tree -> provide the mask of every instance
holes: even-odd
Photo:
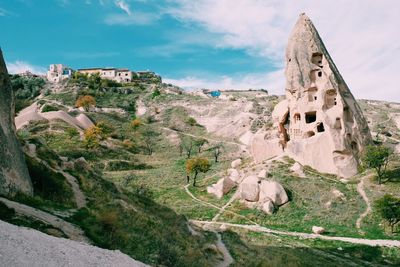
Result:
[[[187,122],[190,126],[194,126],[197,125],[197,121],[192,117],[189,117],[187,121]]]
[[[196,181],[198,173],[205,173],[209,170],[211,166],[207,158],[194,158],[186,161],[186,170],[187,174],[194,173],[193,182],[193,186],[196,186]]]
[[[113,133],[113,129],[111,125],[105,121],[99,121],[96,125],[100,130],[101,137],[103,138],[103,139],[108,137],[109,136]]]
[[[209,149],[208,150],[212,152],[214,159],[215,163],[217,163],[220,155],[222,154],[224,147],[220,142],[219,144],[217,144]]]
[[[201,139],[195,140],[194,144],[198,149],[198,153],[201,153],[201,150],[204,145],[208,143],[208,141],[206,139],[202,138]]]
[[[193,138],[189,136],[181,136],[181,141],[180,146],[181,151],[185,151],[187,159],[189,159],[191,157],[193,150],[193,149],[195,145]]]
[[[157,139],[157,138],[160,134],[148,128],[145,128],[141,133],[141,138],[147,151],[148,155],[152,155],[152,154],[154,151],[154,147],[156,143]]]
[[[392,195],[387,194],[382,197],[382,198],[377,200],[375,204],[378,211],[382,217],[382,218],[386,220],[391,228],[391,233],[395,232],[394,231],[394,226],[398,223],[400,222],[400,199],[398,198],[393,197]]]
[[[370,168],[374,168],[377,174],[378,178],[378,184],[381,184],[382,179],[385,173],[387,165],[389,161],[390,156],[392,152],[389,148],[382,145],[376,146],[370,145],[366,147],[366,148],[363,159],[364,163]]]
[[[85,111],[89,111],[90,108],[96,105],[96,102],[94,97],[89,95],[83,95],[85,96],[80,96],[77,100],[75,105],[78,107],[83,107]]]
[[[84,141],[87,148],[95,148],[99,146],[100,145],[100,141],[102,138],[103,132],[102,134],[101,128],[98,127],[94,125],[85,130],[84,135]]]

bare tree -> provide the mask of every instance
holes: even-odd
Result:
[[[224,147],[222,143],[219,143],[215,145],[209,149],[207,150],[211,151],[214,158],[215,163],[217,163],[219,158],[222,153],[224,149]]]
[[[186,136],[181,136],[181,149],[186,153],[186,157],[189,159],[191,157],[193,150],[195,146],[195,143],[192,137]]]

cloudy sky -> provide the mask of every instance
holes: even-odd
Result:
[[[39,73],[44,72],[50,63],[63,63],[73,68],[94,67],[127,67],[133,70],[152,70],[163,76],[164,80],[189,88],[265,88],[276,94],[284,94],[283,60],[285,46],[292,28],[301,12],[306,12],[319,31],[332,57],[356,98],[378,99],[400,102],[400,71],[400,0],[335,0],[330,1],[298,0],[294,1],[270,0],[70,0],[0,0],[0,43],[10,72],[18,72],[28,69]]]

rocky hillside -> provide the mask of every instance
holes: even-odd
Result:
[[[385,193],[398,194],[400,188],[395,178],[379,187],[368,170],[348,179],[340,180],[332,175],[322,174],[304,165],[293,170],[294,160],[284,156],[267,160],[254,161],[259,151],[252,140],[259,138],[272,130],[272,110],[283,97],[269,95],[263,91],[223,92],[218,99],[202,92],[186,92],[174,86],[160,83],[143,84],[137,83],[107,87],[93,80],[71,80],[61,84],[46,83],[17,116],[18,134],[26,155],[26,160],[33,183],[34,197],[22,195],[0,199],[0,219],[18,225],[31,227],[50,235],[86,242],[108,249],[117,249],[137,260],[155,266],[235,266],[279,266],[283,264],[312,266],[316,261],[327,266],[395,265],[400,263],[398,248],[391,247],[399,237],[388,232],[379,214],[368,206]],[[207,192],[207,187],[230,175],[231,161],[242,159],[234,167],[240,179],[262,174],[261,185],[271,180],[280,184],[287,194],[289,201],[276,209],[272,207],[270,214],[248,206],[245,201],[237,198],[236,188],[219,198]],[[397,122],[400,106],[394,103],[361,100],[360,103],[374,137],[391,146],[398,147],[400,137]],[[186,163],[188,159],[203,158],[211,164],[208,171],[197,175],[197,186],[192,186],[194,174],[190,172],[188,184]],[[85,107],[76,107],[76,101],[84,96],[91,96],[96,101]],[[325,236],[311,235],[314,226],[325,228]],[[389,167],[395,171],[400,161],[393,161]]]

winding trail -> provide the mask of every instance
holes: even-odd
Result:
[[[400,240],[393,240],[371,239],[345,237],[329,236],[307,233],[275,230],[264,227],[257,225],[236,224],[224,222],[203,221],[199,220],[190,220],[190,222],[199,227],[207,226],[208,227],[213,226],[218,228],[223,225],[236,228],[240,228],[255,232],[259,232],[273,234],[292,236],[308,239],[318,239],[334,241],[338,241],[350,243],[363,245],[374,246],[395,247],[400,248]]]
[[[217,243],[216,245],[218,249],[222,254],[224,259],[222,259],[224,260],[215,266],[219,267],[227,267],[233,263],[234,261],[234,260],[231,255],[225,244],[223,243],[221,235],[217,232],[215,232],[215,233],[217,237]]]
[[[86,243],[90,243],[89,239],[85,235],[83,231],[78,227],[58,217],[44,211],[16,202],[0,197],[0,201],[10,208],[14,209],[16,213],[18,213],[26,216],[31,217],[44,223],[51,225],[51,226],[60,230],[72,240],[79,241]]]
[[[228,210],[224,210],[221,212],[221,211],[223,207],[220,207],[211,203],[199,199],[192,194],[189,189],[190,184],[188,184],[184,186],[184,188],[186,192],[192,199],[201,204],[212,207],[220,211],[222,214],[222,212],[226,212],[232,214],[248,221],[255,225],[259,225],[257,223],[249,219],[245,216],[239,214]]]
[[[357,186],[357,191],[361,196],[365,202],[367,206],[366,210],[363,212],[357,220],[356,223],[356,227],[361,234],[365,234],[361,229],[361,223],[364,218],[371,212],[371,204],[368,198],[364,189],[364,181],[372,176],[372,174],[370,174],[365,176],[360,180],[360,181]]]

